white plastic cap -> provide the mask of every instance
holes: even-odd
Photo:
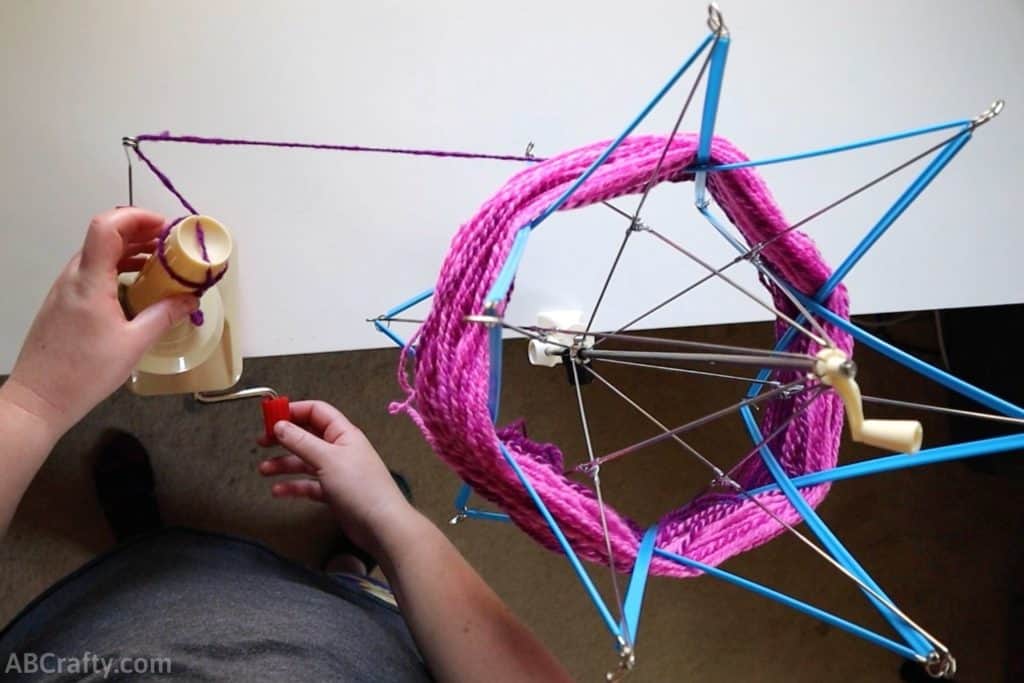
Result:
[[[535,339],[529,341],[528,350],[528,356],[531,364],[537,366],[554,367],[562,362],[561,354],[564,350],[564,347]]]
[[[541,328],[561,330],[558,332],[548,332],[544,333],[547,340],[532,339],[528,346],[528,357],[531,364],[536,366],[553,367],[562,363],[562,355],[566,348],[573,345],[579,333],[585,330],[582,311],[576,310],[561,310],[540,313],[537,318],[537,326]],[[587,336],[582,344],[585,348],[593,345],[593,337]]]

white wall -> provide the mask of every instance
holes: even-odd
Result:
[[[614,135],[706,32],[704,5],[694,2],[371,2],[138,2],[97,0],[73,2],[0,2],[0,81],[3,117],[0,132],[0,219],[4,240],[0,261],[0,371],[9,370],[29,320],[58,269],[80,242],[89,215],[126,199],[122,135],[169,130],[179,133],[518,153],[532,140],[541,156]],[[1004,115],[983,129],[849,279],[856,312],[1023,301],[1017,268],[1024,245],[1018,217],[1024,154],[1021,131],[1024,8],[1011,0],[763,3],[735,0],[722,3],[733,38],[718,130],[755,156],[771,155],[977,114],[997,95],[1008,100]],[[149,152],[199,208],[232,226],[239,246],[245,310],[244,347],[247,356],[383,346],[386,342],[362,321],[433,282],[453,230],[517,168],[515,164],[325,153],[151,145]],[[568,305],[589,308],[621,234],[622,223],[604,209],[554,219],[535,235],[526,254],[512,315],[527,323],[537,309]],[[937,140],[933,139],[764,171],[787,215],[796,219]],[[598,324],[612,325],[680,287],[699,272],[665,249],[637,240],[612,291]],[[809,229],[833,263],[839,259],[910,179],[907,175],[832,214]],[[675,231],[712,262],[724,261],[730,252],[690,208],[690,189],[657,190],[645,215],[647,222]],[[765,312],[720,287],[712,287],[652,320],[654,326],[762,319]],[[137,169],[136,202],[176,215],[180,209],[144,170]],[[679,89],[642,130],[667,131],[685,91]]]

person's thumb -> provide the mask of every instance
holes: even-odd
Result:
[[[293,423],[283,420],[276,423],[274,427],[274,435],[280,445],[315,468],[319,469],[329,460],[331,445],[309,432]]]
[[[182,321],[193,311],[197,309],[198,301],[194,296],[186,294],[166,298],[155,303],[139,312],[129,323],[133,335],[139,347],[140,354],[157,342],[166,331],[176,324]]]

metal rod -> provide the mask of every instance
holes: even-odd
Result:
[[[887,649],[906,659],[913,659],[923,663],[926,659],[906,646],[822,609],[751,580],[710,565],[664,550],[656,548],[653,553],[658,556],[698,570],[708,575],[722,580],[817,619],[823,622],[840,628],[869,642]]]
[[[672,339],[630,334],[591,332],[590,335],[601,339],[618,339],[630,341],[637,341],[674,346],[720,350],[752,355],[804,359],[809,358],[804,354],[785,352],[775,352],[770,350],[687,340]],[[571,346],[556,341],[544,336],[551,333],[577,335],[585,334],[577,330],[573,330],[535,326],[518,326],[492,316],[475,316],[467,316],[467,320],[489,324],[497,324],[504,328],[517,332],[529,338],[541,340],[567,349]],[[696,374],[748,381],[757,381],[753,378],[662,366],[647,366],[619,361],[619,363]],[[374,322],[422,324],[427,322],[423,319],[378,316],[366,319],[367,322]],[[765,384],[778,384],[768,380]]]
[[[543,518],[562,550],[609,631],[613,637],[621,637],[621,622],[617,622],[610,613],[604,601],[582,563],[545,503],[518,463],[503,443],[499,441],[498,446],[502,455],[514,472]]]
[[[649,316],[693,290],[702,284],[712,279],[737,263],[744,260],[742,255],[734,259],[725,265],[706,275],[634,318],[615,330],[614,334],[622,333],[637,323],[649,317]],[[611,336],[606,334],[601,336]]]
[[[749,245],[744,241],[736,237],[716,215],[710,210],[711,204],[710,200],[705,200],[705,204],[698,204],[696,207],[698,212],[729,244],[735,250],[741,255],[745,253],[749,250]]]
[[[541,332],[542,328],[527,328],[514,325],[506,322],[501,318],[495,315],[484,315],[472,314],[464,317],[464,321],[480,323],[489,326],[496,326],[514,331],[531,339],[535,339],[567,350],[571,348],[570,345],[551,339]],[[574,331],[570,334],[580,334],[580,331]]]
[[[622,142],[648,115],[703,52],[715,39],[715,34],[709,34],[655,94],[634,118],[575,181],[535,218],[519,230],[530,232],[563,206],[578,189],[607,159]],[[521,256],[521,251],[513,258],[513,251],[507,258],[485,299],[488,308],[493,307],[506,298]]]
[[[803,543],[859,587],[863,591],[875,600],[883,605],[929,641],[941,652],[948,654],[948,649],[939,641],[895,606],[890,600],[851,572],[838,561],[794,527],[776,514],[729,476],[721,473],[721,469],[679,438],[680,441],[715,473],[717,479],[729,485],[787,530],[792,533]],[[798,417],[808,410],[811,404],[827,390],[823,385],[818,385],[810,397],[768,435],[759,440],[751,452],[741,462],[745,461],[756,454],[781,433]],[[664,429],[663,425],[635,402],[618,389],[602,378],[590,368],[586,368],[631,405]],[[783,391],[785,387],[779,388],[745,400],[752,400]],[[797,491],[796,495],[813,516],[813,511],[803,500]],[[752,404],[738,405],[734,410],[746,408]],[[808,516],[797,508],[800,515],[806,520]]]
[[[735,352],[750,361],[746,364],[761,367],[774,367],[774,363],[765,363],[764,359],[779,360],[787,367],[812,368],[816,359],[805,354],[769,350],[686,340],[669,339],[639,335],[608,333],[593,333],[586,335],[579,330],[533,326],[523,327],[511,324],[496,316],[486,315],[468,315],[464,320],[489,325],[497,325],[516,332],[524,336],[567,349],[572,346],[549,338],[549,334],[560,334],[580,336],[593,336],[693,348],[711,349],[717,351]],[[582,349],[580,353],[597,359],[604,350]],[[682,355],[697,356],[705,356],[717,354],[674,354],[673,360],[687,360],[676,356]],[[753,378],[734,377],[748,381],[759,381]],[[423,322],[409,319],[397,319],[404,322]],[[608,350],[615,355],[623,352]],[[765,384],[778,384],[768,381],[761,381]],[[726,354],[731,359],[735,358],[733,354]],[[713,359],[705,359],[711,362],[718,362]],[[689,360],[700,360],[694,357]],[[703,373],[714,375],[718,373]]]
[[[583,366],[587,371],[661,429],[662,433],[600,457],[596,461],[597,465],[617,459],[641,449],[654,445],[670,438],[676,441],[703,462],[718,478],[727,477],[723,471],[681,439],[679,435],[739,410],[745,406],[757,404],[789,391],[803,384],[805,380],[799,380],[762,393],[752,398],[746,398],[737,403],[691,421],[673,429],[670,429],[591,367]],[[589,463],[585,463],[574,468],[573,471],[587,471]]]
[[[586,326],[586,331],[589,332],[607,292],[608,288],[631,236],[635,231],[636,216],[634,217],[630,225],[626,230],[620,243],[614,258],[610,269],[603,283],[596,301],[594,305]]]
[[[128,206],[134,206],[133,173],[133,166],[131,156],[129,149],[138,149],[138,141],[133,137],[126,136],[122,138],[122,144],[127,162],[128,192]]]
[[[902,453],[858,462],[791,478],[793,486],[803,487],[867,476],[898,470],[1016,450],[1024,448],[1024,432],[1011,435],[937,447],[920,451],[912,455]],[[752,494],[756,495],[771,490],[778,490],[778,483],[771,483],[753,490]]]
[[[619,611],[620,622],[626,627],[622,630],[629,634],[624,611],[622,595],[618,582],[617,571],[609,533],[600,479],[600,467],[595,462],[593,446],[580,386],[580,380],[576,362],[570,361],[573,373],[575,392],[589,460],[593,466],[590,472],[593,479],[600,516],[600,520],[607,553],[612,585]]]
[[[626,324],[621,329],[625,329],[641,319],[645,318],[708,280],[716,276],[722,276],[724,280],[733,284],[730,280],[722,275],[725,270],[742,260],[749,260],[754,267],[767,279],[771,281],[776,287],[809,321],[817,334],[826,342],[829,347],[835,347],[828,334],[818,320],[809,315],[803,305],[759,260],[759,253],[753,249],[749,249],[729,235],[707,212],[702,206],[700,211],[706,215],[715,227],[719,229],[735,248],[742,252],[738,257],[724,266],[713,270],[706,263],[700,263],[710,271],[707,275],[693,284],[670,297]],[[741,288],[743,292],[762,305],[766,305]],[[606,202],[607,206],[613,210],[622,213],[618,208]],[[658,234],[648,226],[643,227],[648,231]]]
[[[933,317],[935,328],[937,344],[943,367],[946,371],[951,371],[951,365],[945,340],[940,310],[936,309],[933,312]]]
[[[688,347],[704,348],[753,354],[759,354],[758,359],[767,356],[806,361],[809,357],[802,354],[783,352],[766,352],[765,350],[695,341],[666,339],[636,335],[624,335],[592,333],[593,336],[643,341]],[[571,346],[545,336],[550,333],[581,335],[581,331],[532,326],[524,327],[513,325],[493,316],[474,316],[466,316],[469,321],[499,326],[517,332],[529,338],[539,340],[569,350]],[[684,368],[672,367],[595,357],[591,354],[594,360],[621,365],[656,369],[679,373],[739,381],[746,383],[753,382],[775,387],[781,384],[775,380],[764,380],[743,376]],[[381,320],[416,323],[422,323],[422,320],[394,318],[378,318],[372,320],[377,321]]]
[[[639,341],[659,345],[676,346],[692,348],[697,348],[750,355],[765,356],[776,358],[792,358],[807,359],[808,355],[794,352],[776,351],[768,349],[730,345],[707,342],[663,338],[632,334],[604,333],[597,332],[592,334],[600,339],[615,339],[627,341]]]
[[[591,332],[589,336],[596,337],[598,341],[605,339],[617,339],[627,341],[637,341],[659,345],[687,347],[739,353],[752,355],[807,359],[807,354],[759,348],[720,344],[709,342],[647,336],[635,334],[627,334],[599,332]],[[576,335],[582,334],[581,332],[559,328],[550,328],[535,326],[529,326],[524,329],[545,333],[552,333]]]
[[[602,205],[610,209],[618,214],[623,217],[632,220],[632,215],[627,212],[619,207],[613,204],[609,201],[606,200],[601,202]]]
[[[879,591],[875,590],[851,572],[834,558],[794,527],[778,516],[756,498],[744,490],[740,493],[753,502],[763,511],[788,530],[794,534],[826,561],[855,584],[864,592],[882,604],[929,641],[942,652],[948,654],[948,649],[926,630],[908,616]]]
[[[581,358],[642,360],[677,361],[687,361],[749,365],[765,368],[812,370],[818,361],[809,355],[802,358],[781,357],[772,355],[761,356],[738,354],[704,353],[688,353],[591,349],[582,348],[578,351]]]
[[[394,322],[420,324],[426,323],[425,319],[419,319],[391,316],[390,317],[382,315],[372,318],[365,319],[365,322],[385,322],[389,323]]]
[[[801,415],[808,410],[812,402],[827,390],[824,385],[818,385],[817,389],[813,395],[802,405],[796,409],[787,417],[766,437],[762,435],[760,439],[756,441],[754,447],[740,460],[733,466],[732,472],[744,466],[745,463],[757,456],[759,451],[780,434],[796,419]],[[748,406],[742,406],[738,409],[742,413],[755,405],[753,403]],[[745,398],[752,399],[763,394],[759,394],[749,395]]]
[[[738,492],[745,497],[789,531],[841,573],[856,584],[865,593],[888,609],[919,634],[928,640],[941,652],[948,654],[948,649],[931,634],[910,618],[879,590],[857,576],[808,537],[773,512],[757,498],[741,487]],[[820,385],[818,391],[813,395],[770,434],[762,439],[751,452],[753,456],[766,446],[768,442],[777,437],[799,415],[806,411],[813,402],[827,390]],[[813,511],[803,499],[801,494],[794,487],[792,491],[799,500],[800,505],[786,492],[790,502],[804,520],[810,524],[809,517],[817,517]],[[802,506],[807,510],[808,514],[801,510]]]
[[[941,413],[982,419],[1009,424],[1024,425],[1024,418],[1019,418],[967,410],[957,409],[940,406],[865,395],[861,395],[863,402],[909,408]]]
[[[525,328],[510,324],[502,323],[502,327],[519,333],[532,339],[536,339],[542,341],[547,344],[555,345],[567,350],[572,347],[569,345],[550,338],[543,334],[539,334],[535,332],[531,332],[531,328]]]
[[[656,230],[648,227],[645,231],[651,234],[697,263],[722,280],[764,308],[783,320],[821,346],[828,346],[828,342],[806,328],[789,316],[782,312],[724,274],[720,269],[716,269],[702,259]]]
[[[382,319],[399,314],[407,310],[433,296],[434,292],[434,288],[429,288],[416,294],[412,297],[400,303],[388,310],[383,314]]]
[[[967,143],[970,139],[970,131],[965,131],[949,142],[918,176],[860,241],[856,245],[849,254],[833,271],[827,280],[814,295],[814,299],[819,302],[825,301],[832,292],[868,251],[888,230],[892,225],[929,185],[934,179]]]
[[[605,363],[626,366],[660,370],[665,371],[683,374],[702,376],[739,381],[746,384],[753,382],[775,387],[780,386],[779,381],[769,380],[760,380],[750,377],[683,368],[609,359],[595,359]]]
[[[643,207],[650,192],[654,185],[658,175],[673,141],[679,130],[690,105],[700,84],[703,80],[712,58],[722,38],[722,33],[716,33],[715,39],[707,53],[683,104],[653,172],[647,181],[643,192],[631,219],[630,228],[635,228]]]
[[[867,346],[907,368],[935,382],[940,385],[990,409],[1012,417],[1024,418],[1024,408],[1020,407],[921,360],[857,326],[818,303],[806,298],[805,303],[826,321],[853,336],[857,342]]]
[[[803,160],[816,157],[840,153],[872,146],[879,145],[954,128],[963,128],[972,122],[965,120],[957,120],[862,140],[830,147],[811,150],[780,156],[722,164],[701,167],[695,164],[692,170],[713,173],[751,167],[761,167],[769,165]]]
[[[710,58],[720,37],[716,35],[691,88],[678,115],[672,130],[663,148],[653,171],[646,182],[641,196],[634,212],[630,217],[630,222],[602,286],[599,295],[586,325],[585,330],[589,332],[593,324],[631,235],[636,231],[642,209],[654,185],[669,150],[698,87],[707,69]]]
[[[649,420],[665,432],[656,439],[663,440],[670,437],[682,446],[714,473],[716,477],[726,477],[725,473],[688,443],[678,436],[675,430],[671,430],[621,390],[588,366],[584,366],[584,369]],[[595,464],[599,467],[602,463],[627,454],[625,452],[618,452],[598,458]],[[589,463],[585,463],[566,472],[567,474],[573,472],[586,472],[588,466],[594,466]],[[637,448],[642,448],[643,444],[636,444]]]
[[[243,399],[262,397],[263,398],[274,398],[278,397],[278,393],[273,389],[269,387],[254,387],[246,389],[203,392],[196,392],[192,395],[196,401],[206,404],[210,404]]]
[[[791,293],[788,286],[775,276],[770,269],[765,266],[761,261],[758,254],[754,254],[748,259],[761,275],[771,282],[796,308],[801,315],[809,322],[814,329],[827,343],[830,348],[836,348],[834,343],[820,322],[813,316],[809,312],[796,296]]]
[[[956,139],[962,132],[958,132],[871,180],[801,219],[767,239],[755,245],[747,251],[668,298],[620,327],[616,332],[623,332],[702,284],[763,250],[788,234],[802,227],[910,166]],[[605,205],[618,212],[628,216],[618,208],[606,202]]]
[[[712,140],[719,104],[730,41],[728,33],[723,23],[718,22],[719,29],[716,33],[716,40],[710,52],[712,57],[711,69],[708,79],[704,99],[701,125],[698,136],[697,163],[706,164],[710,158]],[[698,207],[706,203],[705,195],[706,173],[697,171],[694,176],[695,202]]]
[[[831,555],[826,553],[814,543],[791,527],[792,531],[824,559],[846,576],[858,584],[876,607],[908,643],[918,649],[928,646],[926,640],[930,639],[935,646],[947,651],[941,643],[895,607],[878,585],[860,565],[802,496],[766,444],[781,430],[777,429],[765,439],[749,408],[742,408],[741,415],[751,434],[758,444],[751,453],[760,455],[762,461],[785,495],[790,504],[826,547]],[[787,425],[794,417],[795,413],[782,423]],[[809,401],[799,412],[807,408]]]
[[[803,226],[892,176],[947,145],[961,135],[961,131],[948,137],[864,184],[799,220],[782,231],[754,246],[754,250],[761,251],[768,246],[793,231]]]

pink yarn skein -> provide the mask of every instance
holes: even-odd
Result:
[[[402,366],[398,376],[408,400],[391,408],[408,412],[438,455],[479,494],[504,509],[519,527],[548,549],[560,549],[551,532],[499,449],[499,440],[505,444],[559,524],[574,550],[584,559],[608,565],[596,496],[590,488],[563,476],[563,456],[557,446],[529,441],[520,423],[496,429],[489,416],[487,398],[489,360],[487,327],[463,320],[466,315],[482,313],[485,296],[506,259],[515,233],[550,205],[609,144],[602,142],[576,149],[524,169],[509,180],[455,235],[437,282],[432,310],[415,338],[415,379],[410,387]],[[785,529],[750,501],[737,494],[709,491],[660,518],[656,546],[713,566],[768,541]],[[834,394],[824,394],[770,443],[783,468],[791,476],[835,467],[843,419],[842,403]],[[751,167],[708,174],[708,190],[751,246],[785,231],[788,225],[760,176]],[[668,141],[664,136],[628,137],[562,207],[563,211],[642,192]],[[791,231],[764,248],[761,261],[782,279],[804,293],[814,293],[831,274],[813,242],[800,231]],[[644,529],[608,505],[606,515],[617,570],[631,570]],[[679,134],[672,140],[655,182],[691,181],[698,139],[693,134]],[[763,412],[762,432],[770,434],[808,400],[807,394],[771,402]],[[772,482],[772,478],[757,455],[735,466],[730,475],[748,490]],[[781,492],[775,491],[759,494],[759,501],[791,525],[803,521]],[[714,138],[710,162],[724,164],[745,161],[746,157],[725,139]],[[700,573],[655,556],[650,569],[653,574],[682,577]],[[846,288],[838,287],[827,301],[828,308],[845,318],[849,314]],[[814,507],[826,497],[827,483],[802,489],[802,495]],[[851,352],[852,338],[836,327],[825,328],[839,348]],[[809,340],[799,336],[788,350],[815,353],[818,348]],[[792,314],[791,303],[773,290],[775,306]],[[779,372],[773,378],[785,382],[798,378],[797,372]],[[781,335],[788,325],[776,322],[776,334]]]

